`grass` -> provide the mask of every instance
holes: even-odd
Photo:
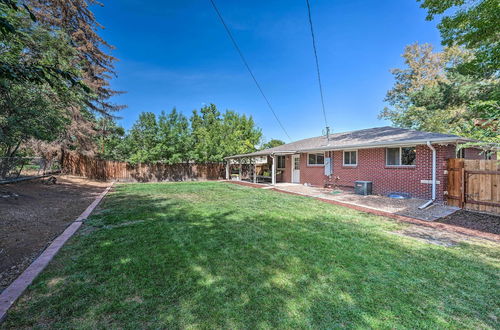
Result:
[[[113,193],[106,198],[102,208],[66,246],[14,307],[2,327],[105,328],[414,328],[499,328],[499,245],[461,244],[450,249],[390,233],[406,226],[387,219],[324,203],[308,198],[216,182],[210,183],[138,184],[118,185]]]

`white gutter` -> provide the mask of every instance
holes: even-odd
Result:
[[[286,150],[288,151],[279,151],[263,152],[264,153],[256,152],[256,154],[252,153],[246,154],[236,155],[224,157],[224,159],[244,158],[249,158],[260,157],[269,156],[273,154],[280,155],[288,155],[297,153],[297,151],[290,151]]]
[[[409,140],[405,141],[401,141],[393,142],[389,141],[379,142],[367,144],[356,144],[340,146],[323,146],[315,148],[297,150],[297,152],[308,152],[328,150],[337,151],[337,150],[356,149],[366,149],[378,147],[405,146],[419,145],[423,144],[427,144],[428,140]],[[442,144],[449,143],[467,142],[469,140],[461,139],[439,138],[441,139],[433,139],[433,142]]]
[[[431,200],[428,201],[419,207],[419,209],[424,209],[431,205],[435,201],[436,197],[436,150],[432,145],[430,141],[427,141],[427,145],[432,151],[432,191]]]
[[[319,147],[298,149],[294,150],[272,151],[267,152],[265,151],[246,154],[229,156],[223,159],[230,159],[242,157],[258,157],[272,155],[270,154],[282,155],[311,152],[324,151],[333,151],[353,149],[362,149],[379,148],[397,146],[411,146],[427,144],[428,140],[424,139],[418,139],[420,140],[391,141],[378,142],[366,144],[355,144],[339,146],[335,146],[334,141],[331,141],[333,145],[324,145]],[[477,140],[461,138],[437,138],[432,140],[433,143],[444,144],[455,144],[463,142],[473,142]]]

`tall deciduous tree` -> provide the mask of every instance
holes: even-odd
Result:
[[[252,117],[248,117],[245,115],[240,115],[233,111],[228,110],[224,113],[222,121],[223,133],[223,139],[222,144],[224,157],[229,155],[242,154],[255,151],[257,145],[261,142],[262,133],[260,129],[256,127]]]
[[[196,161],[201,162],[220,162],[224,155],[223,134],[223,128],[221,114],[217,109],[215,105],[211,104],[203,107],[200,111],[194,110],[191,119],[191,124],[193,140],[193,156]]]
[[[451,133],[486,141],[499,142],[498,127],[498,119],[500,115],[500,88],[499,79],[494,76],[483,78],[464,74],[457,68],[466,63],[474,56],[473,52],[457,47],[447,47],[441,52],[434,52],[432,46],[428,44],[421,45],[415,44],[406,47],[404,56],[406,68],[392,70],[395,80],[394,87],[388,92],[385,100],[391,105],[381,112],[380,117],[391,120],[396,126],[436,132]]]
[[[139,118],[133,126],[126,141],[129,145],[131,152],[129,160],[134,163],[149,162],[155,162],[159,161],[161,157],[160,155],[158,146],[160,142],[159,133],[159,128],[155,114],[150,112],[144,112],[140,114]]]
[[[226,111],[222,116],[213,103],[200,109],[200,114],[195,110],[191,118],[191,122],[193,141],[193,159],[199,162],[220,162],[227,156],[255,151],[256,147],[259,143],[262,135],[261,130],[256,127],[252,117],[247,117],[244,115],[240,115],[233,111]]]
[[[174,108],[171,112],[167,114],[164,111],[160,114],[158,122],[159,128],[159,150],[160,160],[166,163],[171,164],[186,162],[192,159],[192,140],[190,132],[189,122],[186,116],[179,112]]]
[[[284,141],[277,139],[272,139],[266,143],[263,144],[261,148],[262,149],[267,149],[272,148],[286,144],[285,143]]]
[[[500,66],[500,2],[497,0],[417,0],[423,3],[420,6],[428,10],[427,20],[432,20],[438,15],[442,16],[438,27],[440,31],[442,39],[442,43],[447,46],[461,45],[474,52],[475,56],[464,62],[461,66],[462,73],[479,76],[487,78],[492,74],[498,74]]]
[[[124,128],[118,125],[113,118],[103,117],[97,120],[95,126],[96,130],[100,133],[96,137],[98,148],[98,154],[100,158],[108,160],[124,161],[128,159],[129,150],[125,141],[125,132]]]
[[[260,129],[256,127],[252,118],[244,115],[240,115],[233,111],[219,112],[214,104],[202,108],[199,112],[195,110],[189,120],[175,109],[168,113],[162,112],[157,119],[156,114],[148,112],[142,113],[125,138],[121,140],[122,146],[116,148],[125,153],[117,158],[125,158],[133,163],[144,162],[160,162],[170,164],[187,162],[191,161],[199,163],[214,162],[221,162],[227,156],[255,151],[262,135]]]

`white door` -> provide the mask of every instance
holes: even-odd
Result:
[[[300,183],[300,155],[293,155],[292,158],[292,183]]]

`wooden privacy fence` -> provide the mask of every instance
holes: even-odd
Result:
[[[87,156],[71,152],[66,152],[63,157],[62,162],[62,171],[68,174],[86,177],[90,179],[107,181],[109,180],[139,182],[181,181],[214,180],[223,179],[225,174],[225,166],[221,163],[195,164],[189,163],[175,164],[171,165],[158,163],[159,164],[140,164],[134,165],[124,162],[110,161],[102,160]]]
[[[454,159],[449,159],[447,166],[448,175],[447,184],[447,201],[449,205],[456,206],[472,210],[488,212],[500,213],[500,161],[496,160],[476,160]]]

